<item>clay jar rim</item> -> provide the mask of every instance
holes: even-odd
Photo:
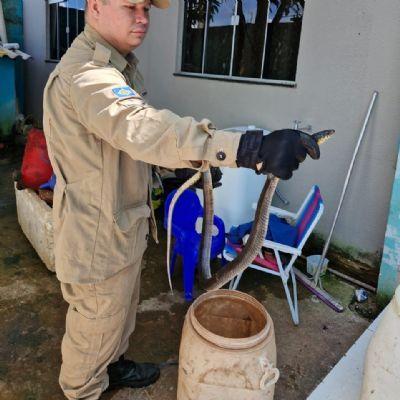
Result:
[[[247,349],[256,346],[265,340],[271,331],[272,321],[270,316],[263,305],[253,297],[245,293],[237,291],[224,289],[220,289],[218,290],[210,291],[198,297],[193,303],[189,309],[188,316],[193,327],[198,334],[204,339],[222,348],[229,349]],[[244,338],[229,338],[215,334],[210,331],[203,326],[196,317],[195,312],[196,308],[204,301],[218,298],[234,298],[242,300],[254,307],[264,315],[266,322],[264,328],[260,330],[257,334]]]

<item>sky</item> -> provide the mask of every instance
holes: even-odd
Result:
[[[67,7],[82,10],[84,10],[85,4],[85,0],[69,0],[65,1],[59,0],[49,0],[49,4],[58,3],[59,3],[59,6],[63,7]]]
[[[235,12],[235,8],[236,0],[222,0],[220,5],[218,14],[214,15],[213,21],[209,23],[211,27],[231,25],[231,18]],[[243,7],[246,20],[249,23],[254,23],[256,15],[257,5],[257,0],[243,0]],[[270,10],[268,20],[269,24],[271,22],[276,14],[277,10],[276,6],[270,3]],[[282,19],[281,22],[290,22],[291,18],[294,13],[292,13]]]

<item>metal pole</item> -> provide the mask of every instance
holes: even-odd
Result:
[[[2,1],[0,0],[0,40],[4,45],[4,43],[8,43],[8,40],[7,35],[5,22],[3,10]]]
[[[319,262],[316,272],[314,276],[314,281],[316,285],[320,282],[320,278],[322,267],[323,261],[327,253],[336,223],[341,209],[347,188],[351,175],[357,154],[366,130],[367,125],[369,121],[378,93],[377,91],[374,91],[369,106],[359,137],[348,171],[341,195],[338,207],[327,239],[321,256]]]

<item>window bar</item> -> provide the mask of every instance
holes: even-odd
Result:
[[[69,17],[69,0],[67,0],[66,5],[67,22],[66,31],[67,44],[67,48],[69,48],[70,42],[70,34]]]
[[[56,8],[56,25],[57,43],[57,48],[56,48],[57,58],[59,61],[60,57],[60,34],[59,29],[60,31],[59,18],[59,4],[57,1]]]
[[[260,79],[264,78],[263,77],[264,67],[265,63],[266,51],[266,47],[267,41],[269,20],[270,8],[270,1],[268,1],[267,19],[266,24],[264,41],[263,52],[262,62],[260,75]]]
[[[293,87],[297,86],[295,81],[286,80],[264,79],[256,78],[240,77],[234,76],[230,77],[226,75],[213,74],[205,73],[205,74],[189,72],[180,72],[175,75],[182,76],[191,76],[200,78],[220,80],[221,81],[244,82],[263,83],[267,84]]]
[[[236,17],[235,19],[235,23],[233,27],[233,33],[232,42],[231,55],[230,68],[229,77],[232,77],[233,67],[234,50],[235,46],[236,32]],[[237,16],[238,2],[237,0],[235,2],[235,11],[234,15],[235,17]]]
[[[79,4],[75,10],[76,20],[76,28],[75,37],[77,37],[79,33],[79,8],[78,10]]]
[[[202,74],[204,74],[205,63],[206,51],[207,40],[208,26],[208,20],[209,4],[209,0],[207,0],[206,3],[206,8],[205,23],[205,27],[203,41],[203,46],[202,65]]]

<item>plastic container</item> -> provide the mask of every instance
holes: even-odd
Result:
[[[307,257],[307,273],[310,275],[314,276],[316,270],[320,261],[321,256],[319,255],[312,255]],[[329,260],[325,258],[324,259],[321,272],[321,276],[323,276],[326,272]]]
[[[28,135],[22,163],[21,172],[22,181],[25,187],[38,190],[40,186],[48,181],[51,177],[53,172],[51,164],[49,159],[45,137],[43,131],[33,128],[29,131]]]
[[[274,395],[274,388],[279,376],[279,371],[276,367],[276,348],[273,321],[263,306],[251,296],[237,291],[221,290],[215,290],[207,293],[199,297],[189,309],[185,319],[180,348],[178,387],[177,400],[272,400]]]

